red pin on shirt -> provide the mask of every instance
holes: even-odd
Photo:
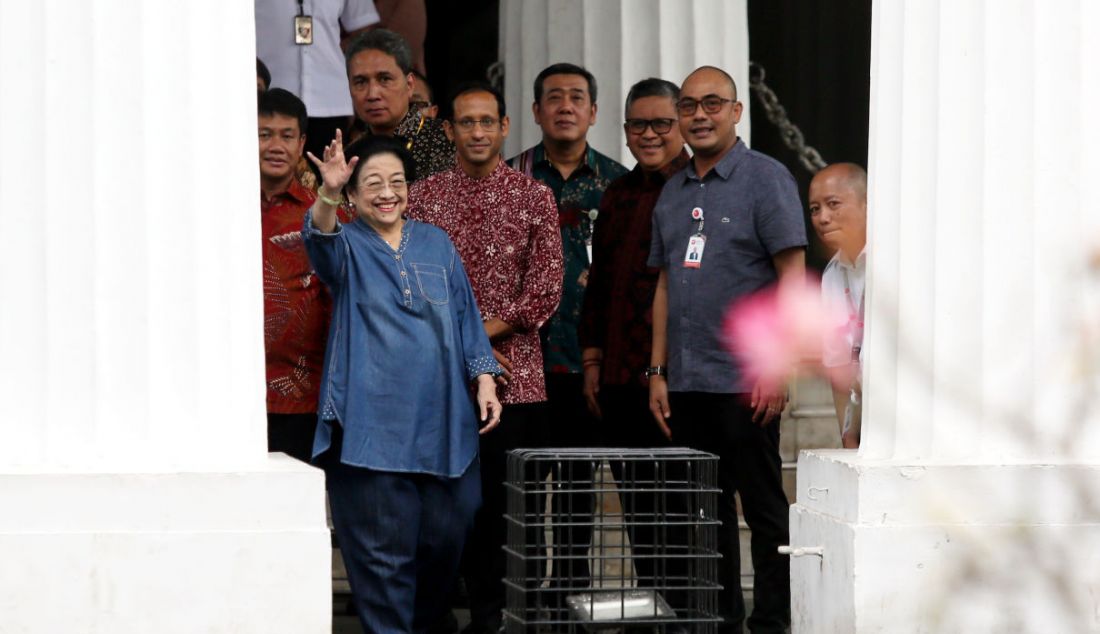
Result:
[[[703,210],[699,207],[694,207],[691,212],[691,216],[693,220],[698,221],[703,220]]]

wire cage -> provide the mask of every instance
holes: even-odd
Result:
[[[718,456],[684,448],[649,449],[519,449],[509,452],[507,467],[507,558],[505,632],[713,632],[717,630],[718,570]]]

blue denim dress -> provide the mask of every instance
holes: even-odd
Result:
[[[316,273],[332,292],[333,308],[319,402],[319,423],[313,447],[314,458],[330,448],[334,421],[343,427],[341,463],[386,472],[420,473],[452,478],[462,475],[478,454],[478,421],[469,385],[479,374],[500,372],[459,255],[445,232],[438,227],[406,219],[399,247],[395,251],[362,219],[338,226],[331,234],[316,230],[307,212],[303,232],[305,246]]]

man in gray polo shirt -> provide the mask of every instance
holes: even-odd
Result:
[[[790,622],[790,588],[788,560],[776,552],[779,545],[788,544],[788,503],[782,487],[778,419],[786,403],[785,389],[749,384],[723,345],[721,331],[727,308],[735,301],[775,283],[804,279],[806,232],[795,182],[788,170],[775,160],[747,148],[737,137],[735,126],[743,112],[732,78],[721,69],[703,66],[691,73],[683,83],[677,109],[681,133],[695,155],[687,167],[668,180],[653,211],[653,231],[649,265],[661,269],[653,307],[653,343],[650,374],[650,406],[660,428],[676,442],[720,455],[719,481],[722,488],[719,581],[723,586],[719,608],[725,620],[720,632],[741,632],[746,614],[740,590],[740,564],[734,491],[740,492],[743,513],[752,533],[751,553],[754,567],[754,611],[747,623],[751,632],[783,632]]]

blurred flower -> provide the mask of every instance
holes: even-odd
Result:
[[[778,287],[773,286],[746,297],[733,305],[727,313],[723,333],[727,348],[736,357],[749,383],[762,382],[765,388],[774,389],[780,387],[790,379],[795,369],[809,361],[814,369],[825,376],[836,385],[846,387],[851,384],[854,365],[840,368],[824,368],[821,363],[823,347],[846,345],[846,325],[849,317],[845,312],[822,302],[819,280],[810,276],[805,283],[788,283]]]

